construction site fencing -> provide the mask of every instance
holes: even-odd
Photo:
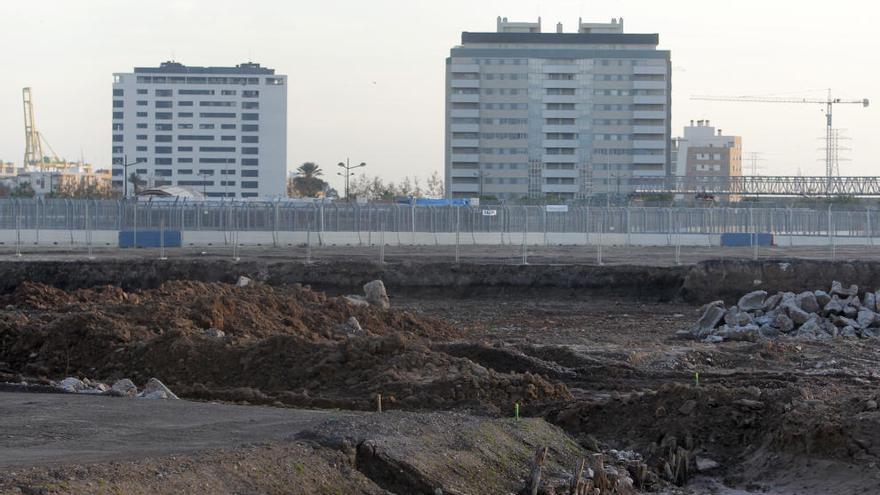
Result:
[[[282,202],[155,202],[108,200],[42,199],[1,199],[0,204],[0,228],[30,230],[146,230],[163,228],[185,231],[359,232],[420,233],[570,233],[669,234],[770,233],[780,235],[855,237],[874,237],[880,229],[880,212],[872,209],[827,209],[714,207],[704,208],[669,207],[571,207],[565,208],[538,206],[417,206],[402,204],[342,204],[336,203],[290,204]]]

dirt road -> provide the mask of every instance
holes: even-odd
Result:
[[[333,411],[319,411],[178,401],[169,401],[61,394],[7,393],[0,393],[0,467],[33,466],[67,463],[73,460],[80,463],[128,460],[149,456],[189,453],[213,448],[232,447],[245,443],[280,441],[290,438],[303,430],[330,419],[346,417],[357,413]]]

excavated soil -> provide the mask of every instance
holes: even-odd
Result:
[[[14,380],[19,375],[53,378],[70,375],[110,381],[125,377],[140,383],[157,376],[182,397],[303,406],[374,409],[377,393],[382,395],[385,409],[463,409],[495,414],[515,403],[534,404],[571,398],[566,387],[530,373],[503,373],[431,348],[429,344],[462,337],[462,331],[442,320],[402,311],[365,307],[297,285],[275,288],[259,283],[240,288],[229,284],[180,281],[168,282],[153,290],[127,292],[112,286],[66,291],[28,282],[0,299],[0,370]],[[345,322],[354,316],[365,332],[353,336]]]

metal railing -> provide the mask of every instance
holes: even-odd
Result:
[[[678,207],[623,207],[571,206],[565,211],[551,211],[542,206],[414,206],[403,204],[349,204],[341,203],[288,204],[281,202],[139,202],[115,200],[31,199],[0,199],[0,229],[43,230],[146,230],[163,228],[184,231],[342,232],[437,233],[541,233],[696,234],[746,233],[757,232],[790,235],[820,236],[873,237],[880,231],[880,214],[874,209],[837,209],[718,207],[700,208]]]

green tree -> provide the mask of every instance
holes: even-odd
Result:
[[[297,174],[292,180],[292,191],[293,195],[303,197],[313,198],[321,196],[328,190],[328,183],[320,178],[324,174],[318,165],[313,162],[306,162],[296,169]]]

